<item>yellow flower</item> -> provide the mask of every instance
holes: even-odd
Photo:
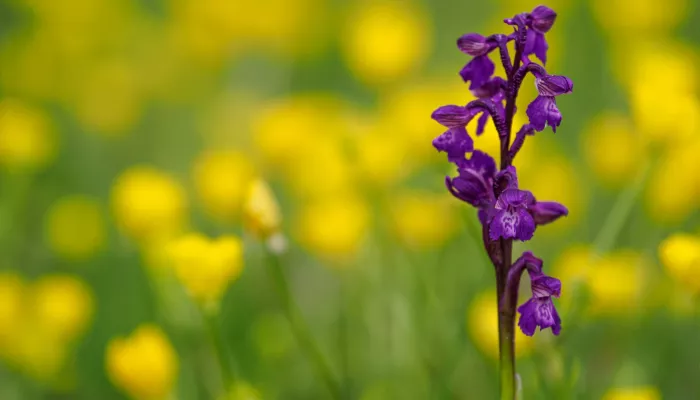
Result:
[[[278,232],[281,226],[282,216],[273,192],[267,183],[261,179],[257,179],[250,184],[244,206],[244,216],[247,228],[259,237],[264,239],[269,237]]]
[[[64,197],[53,204],[46,217],[45,230],[47,240],[52,250],[61,256],[73,260],[78,260],[90,258],[104,245],[106,233],[105,224],[101,208],[97,200],[86,196],[75,195]]]
[[[172,244],[170,255],[176,275],[191,297],[201,304],[207,306],[216,304],[232,281],[238,278],[243,269],[243,249],[242,242],[237,237],[225,236],[212,240],[198,233],[194,233],[183,236]]]
[[[186,221],[188,205],[184,190],[179,183],[166,173],[149,166],[141,166],[130,167],[117,178],[112,189],[111,198],[113,212],[118,226],[126,233],[135,239],[144,240],[150,240],[175,233],[181,230]]]
[[[414,4],[388,0],[365,2],[349,14],[343,36],[342,51],[351,70],[355,75],[366,83],[379,84],[395,81],[407,75],[418,67],[425,59],[430,49],[431,37],[431,26],[423,11]]]
[[[23,315],[23,306],[25,286],[20,276],[13,272],[0,272],[0,356],[6,357],[8,351],[13,344],[13,338],[16,338],[16,333],[20,327],[20,322]]]
[[[207,212],[216,218],[225,221],[230,221],[239,216],[246,191],[254,175],[253,167],[250,161],[244,154],[234,151],[210,151],[201,155],[195,164],[193,174],[198,195]]]
[[[521,187],[526,188],[534,194],[539,201],[556,201],[565,205],[569,210],[569,215],[558,220],[554,223],[537,228],[539,233],[547,232],[551,234],[569,229],[577,223],[581,217],[581,213],[585,210],[586,202],[585,190],[581,185],[582,180],[578,177],[579,171],[565,158],[550,151],[547,158],[537,160],[537,168],[527,168],[523,167],[520,179]],[[529,145],[526,140],[525,146]]]
[[[400,239],[412,249],[419,250],[437,248],[445,243],[455,231],[458,224],[455,218],[454,200],[446,196],[416,192],[399,194],[391,203],[391,212],[393,219],[395,232]]]
[[[178,372],[178,357],[167,337],[159,327],[152,325],[141,325],[128,337],[112,339],[107,346],[105,359],[107,373],[113,384],[121,389],[131,397],[138,400],[155,400],[167,398],[174,387]]]
[[[320,199],[315,202],[306,204],[297,221],[296,231],[299,239],[310,251],[333,260],[344,260],[353,256],[358,250],[367,232],[369,221],[369,211],[365,202],[352,195],[342,195],[340,196]]]
[[[288,167],[285,173],[286,180],[294,194],[302,198],[309,198],[328,197],[347,190],[354,185],[355,176],[350,161],[344,152],[340,141],[331,137],[319,138],[307,147],[308,152],[301,157]]]
[[[682,233],[676,233],[664,240],[659,247],[659,258],[662,264],[670,276],[678,282],[694,292],[700,292],[700,270],[697,269],[700,264],[700,237],[693,235]]]
[[[76,90],[74,102],[74,111],[78,119],[88,131],[109,136],[117,136],[129,133],[141,117],[144,97],[143,88],[146,82],[139,82],[139,72],[136,66],[122,60],[120,61],[109,61],[87,67],[85,76],[80,80],[80,85]]]
[[[649,386],[642,386],[644,387],[622,388],[615,388],[611,389],[604,395],[603,400],[661,400],[662,398],[661,394],[657,388]]]
[[[93,313],[94,303],[91,291],[84,282],[71,276],[53,275],[48,275],[35,282],[31,288],[32,302],[38,323],[42,326],[45,331],[52,332],[52,336],[68,341],[72,340],[85,331]]]
[[[31,169],[44,167],[54,159],[56,151],[56,140],[48,117],[39,110],[15,100],[5,99],[0,102],[0,165],[14,169]]]
[[[25,286],[17,275],[3,272],[0,276],[0,355],[26,375],[43,382],[50,382],[64,367],[68,358],[71,354],[75,341],[85,330],[93,312],[93,300],[90,290],[83,282],[73,277],[61,275],[47,275],[31,285]]]
[[[575,303],[578,292],[583,285],[585,285],[590,273],[595,270],[597,261],[599,258],[588,245],[576,244],[564,250],[553,263],[552,271],[552,275],[560,279],[565,290],[562,291],[560,300],[562,312],[567,312]]]
[[[619,250],[613,253],[604,255],[595,262],[595,273],[588,274],[587,283],[591,297],[591,311],[596,314],[616,315],[629,313],[638,309],[642,294],[645,290],[648,272],[648,261],[639,253],[629,250]]]
[[[489,291],[477,295],[468,308],[466,321],[467,329],[477,348],[487,355],[497,360],[499,354],[498,335],[498,312],[497,308],[496,294]],[[531,350],[534,339],[525,335],[518,329],[516,324],[515,348],[516,356],[526,355]]]
[[[409,169],[416,167],[415,163],[407,163],[407,151],[404,137],[397,135],[391,135],[389,129],[383,129],[379,127],[375,127],[367,132],[357,136],[356,140],[357,150],[357,161],[359,170],[365,180],[379,187],[386,187],[397,182],[406,175]]]
[[[646,208],[651,217],[656,221],[671,224],[680,222],[697,207],[700,196],[700,174],[695,166],[700,145],[700,140],[695,142],[669,149],[654,167],[646,189]]]
[[[312,146],[319,137],[326,137],[335,133],[340,125],[340,111],[342,107],[339,100],[328,94],[305,94],[270,102],[253,117],[253,141],[264,161],[272,167],[285,168],[297,161],[307,154],[307,149]]]
[[[607,29],[625,34],[654,32],[671,28],[679,24],[687,14],[688,0],[671,0],[664,2],[660,2],[653,0],[595,0],[592,4],[594,15],[599,22]],[[620,15],[626,15],[622,19]]]
[[[592,122],[583,135],[583,149],[588,163],[599,180],[610,186],[619,186],[626,183],[635,176],[639,168],[639,160],[645,153],[641,139],[627,117],[616,113],[606,113],[598,117]]]

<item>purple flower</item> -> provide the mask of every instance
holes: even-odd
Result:
[[[468,134],[464,125],[451,128],[433,140],[433,146],[439,151],[447,153],[448,157],[448,161],[454,163],[459,166],[463,164],[465,160],[465,153],[473,151],[473,140]]]
[[[536,202],[531,192],[513,188],[502,191],[494,207],[493,214],[489,226],[489,236],[491,240],[498,240],[499,238],[510,239],[516,239],[522,241],[526,241],[532,238],[535,230],[535,221],[527,209]]]
[[[484,55],[488,53],[492,48],[484,36],[474,33],[462,35],[457,41],[457,45],[459,49],[463,52],[467,54],[475,57]]]
[[[526,58],[529,54],[534,54],[546,65],[548,45],[544,34],[550,30],[556,18],[557,14],[551,9],[545,6],[538,6],[529,14],[528,23],[527,40],[523,54]]]
[[[542,131],[547,125],[551,126],[553,131],[556,132],[556,128],[560,125],[562,118],[561,114],[556,104],[555,96],[570,93],[573,89],[573,82],[566,76],[544,75],[536,78],[535,82],[539,95],[535,100],[528,105],[526,112],[533,128],[538,131]]]
[[[446,177],[446,185],[448,189],[455,197],[468,203],[477,208],[486,208],[493,204],[495,200],[493,192],[493,184],[496,171],[496,165],[494,159],[487,154],[477,150],[473,152],[470,159],[465,161],[458,169],[459,175],[454,178]]]
[[[505,98],[504,90],[506,86],[506,81],[500,77],[494,77],[490,79],[483,85],[471,91],[474,96],[480,99],[487,99],[492,101],[496,106],[503,119],[505,117],[505,109],[503,105],[503,101]],[[476,135],[479,136],[483,133],[490,115],[484,111],[479,118],[477,124]]]
[[[519,319],[518,324],[524,334],[530,336],[534,335],[538,325],[541,329],[551,328],[554,335],[559,335],[561,328],[561,320],[557,312],[551,299],[552,296],[559,297],[561,290],[561,283],[558,279],[544,275],[541,271],[535,271],[528,269],[531,280],[532,297],[527,302],[520,306],[517,310],[521,315]]]
[[[560,203],[554,202],[538,202],[533,205],[528,208],[528,209],[534,220],[536,225],[544,225],[553,222],[559,218],[568,215],[568,209]]]
[[[493,74],[495,70],[495,65],[488,57],[488,55],[484,55],[476,56],[464,66],[460,72],[460,74],[465,83],[471,81],[469,89],[473,90],[480,87],[486,83]]]

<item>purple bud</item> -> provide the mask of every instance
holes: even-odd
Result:
[[[546,6],[540,5],[533,10],[530,14],[532,21],[532,28],[537,31],[541,33],[545,33],[549,31],[553,25],[557,16],[556,12]]]
[[[465,126],[470,121],[473,116],[467,111],[466,107],[454,105],[447,105],[440,107],[433,112],[431,116],[433,119],[442,125],[449,128],[461,126]]]
[[[538,202],[528,208],[537,225],[544,225],[553,222],[559,218],[568,215],[568,209],[560,203],[554,202]]]
[[[536,86],[540,95],[552,97],[564,94],[571,93],[573,89],[573,82],[567,76],[546,75],[535,79]]]
[[[474,33],[462,35],[457,41],[457,45],[460,50],[465,53],[472,56],[478,56],[483,55],[487,53],[491,50],[491,46],[487,42],[485,37],[481,35]]]

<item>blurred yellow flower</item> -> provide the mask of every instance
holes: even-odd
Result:
[[[55,158],[57,143],[49,118],[38,109],[14,99],[5,99],[0,101],[0,165],[13,169],[31,169],[44,167]]]
[[[21,319],[24,313],[24,306],[25,286],[21,277],[13,272],[0,272],[0,356],[6,357],[8,350],[13,344],[13,340],[16,336],[16,333],[21,326]]]
[[[469,306],[467,313],[466,324],[467,330],[478,349],[486,355],[498,360],[499,351],[498,336],[498,314],[496,296],[495,292],[487,291],[476,296],[476,297]],[[522,356],[528,354],[533,345],[534,339],[525,335],[518,329],[516,324],[515,346],[516,356]]]
[[[108,344],[105,359],[107,373],[113,384],[121,389],[132,398],[138,400],[151,400],[166,399],[173,389],[178,373],[178,357],[167,337],[159,327],[149,324],[140,326],[129,336],[112,339]]]
[[[432,157],[436,160],[439,156],[435,150],[430,144],[433,139],[443,132],[443,128],[429,117],[435,109],[444,104],[461,104],[466,102],[464,83],[457,80],[426,82],[422,79],[420,84],[403,84],[381,93],[378,111],[379,120],[373,129],[368,130],[372,137],[379,135],[386,136],[401,146],[399,154],[406,152],[406,158],[410,163],[404,162],[403,168],[410,168],[415,164],[421,164]],[[369,139],[370,148],[374,144],[379,146],[381,139]],[[394,157],[393,152],[385,151],[386,157]],[[371,159],[377,156],[367,156]],[[389,158],[392,162],[396,160]]]
[[[596,268],[596,263],[599,258],[588,245],[579,244],[575,244],[563,250],[554,262],[552,269],[552,275],[560,279],[565,290],[562,291],[560,301],[562,311],[567,312],[574,304],[578,288],[586,284],[589,274]]]
[[[267,106],[254,115],[252,123],[253,141],[263,160],[267,165],[284,168],[299,160],[315,142],[318,138],[336,134],[340,128],[342,103],[331,94],[318,93],[298,95],[269,102]]]
[[[152,167],[143,165],[131,167],[125,171],[116,179],[112,188],[111,199],[113,213],[117,224],[125,233],[138,240],[151,240],[176,233],[182,229],[187,219],[188,203],[184,190],[178,182],[168,174]]]
[[[657,388],[649,386],[644,386],[642,387],[618,388],[614,388],[607,391],[602,400],[661,400],[662,396]]]
[[[397,195],[391,202],[391,213],[395,234],[409,247],[415,250],[420,250],[437,248],[444,244],[455,232],[458,225],[455,215],[456,210],[452,206],[456,204],[449,196],[418,192],[405,192]]]
[[[596,314],[613,315],[627,314],[638,310],[641,298],[647,284],[648,268],[648,262],[643,255],[631,250],[618,250],[612,253],[604,255],[595,261],[595,273],[588,274],[586,280],[591,296],[591,312]]]
[[[531,191],[539,201],[556,201],[565,205],[569,210],[569,215],[551,224],[537,228],[539,233],[559,233],[574,226],[582,217],[581,213],[585,210],[587,199],[579,174],[580,170],[575,168],[570,161],[562,155],[549,149],[547,158],[537,158],[537,168],[523,167],[520,179],[521,187]],[[538,148],[538,154],[542,149]],[[525,146],[529,145],[526,140]]]
[[[376,127],[356,137],[357,162],[359,171],[364,180],[379,187],[387,187],[401,180],[409,170],[416,167],[416,160],[408,157],[404,136],[392,134],[392,130]]]
[[[258,391],[251,385],[245,382],[236,382],[229,390],[225,395],[219,397],[219,400],[260,400],[263,398]]]
[[[657,32],[661,30],[667,30],[679,24],[687,16],[688,0],[670,0],[663,2],[652,0],[594,0],[591,4],[596,19],[607,29],[616,33],[630,35],[642,33]]]
[[[700,270],[697,269],[700,264],[700,236],[683,233],[676,233],[665,239],[659,246],[659,259],[669,275],[679,283],[694,292],[700,292]]]
[[[299,158],[284,171],[286,182],[296,196],[303,198],[311,198],[326,197],[346,192],[355,186],[354,180],[356,176],[348,156],[344,153],[341,141],[331,137],[326,137],[317,139],[306,148],[308,152]]]
[[[486,126],[483,134],[479,136],[475,136],[478,118],[474,118],[467,126],[468,131],[471,133],[474,139],[474,148],[487,153],[493,157],[499,167],[500,159],[500,139],[491,118]],[[518,169],[519,174],[522,174],[529,169],[533,159],[534,141],[538,139],[538,136],[533,137],[528,137],[512,164]],[[513,121],[511,143],[521,126],[527,122],[521,114],[515,114]]]
[[[364,82],[372,84],[381,84],[395,81],[406,76],[421,65],[430,50],[432,27],[424,12],[414,2],[402,2],[389,0],[361,2],[348,16],[343,37],[342,49],[345,59],[353,73]]]
[[[625,115],[609,112],[599,116],[592,121],[582,136],[584,154],[589,165],[598,179],[608,186],[620,186],[625,184],[635,177],[640,165],[639,160],[645,156],[644,146],[632,123]]]
[[[656,221],[671,224],[680,222],[693,211],[697,208],[700,200],[700,175],[696,167],[697,155],[700,150],[700,139],[682,146],[674,147],[668,150],[655,165],[651,172],[645,195],[646,208],[651,217]]]
[[[93,312],[93,301],[91,292],[84,282],[74,277],[63,275],[47,275],[30,285],[24,285],[20,277],[12,273],[1,273],[0,278],[0,355],[26,375],[43,382],[49,382],[64,368],[66,361],[71,355],[75,341],[85,330]]]
[[[170,257],[177,277],[191,297],[201,304],[207,306],[215,306],[228,287],[229,283],[238,278],[243,268],[243,245],[239,238],[232,236],[223,236],[213,240],[197,233],[191,233],[174,241],[170,250]]]
[[[257,179],[250,184],[244,206],[244,218],[246,227],[258,237],[265,239],[271,236],[279,231],[281,227],[282,217],[280,209],[274,194],[268,184],[261,179]]]
[[[61,198],[52,205],[46,216],[45,233],[47,240],[52,250],[59,255],[68,259],[75,260],[87,259],[95,254],[104,245],[106,233],[105,223],[101,207],[97,200],[90,197],[79,195],[74,195]]]
[[[32,302],[37,320],[44,330],[51,333],[51,335],[59,339],[69,341],[75,338],[85,330],[93,314],[94,302],[91,291],[84,282],[74,277],[58,275],[48,275],[41,278],[32,285],[31,290]]]
[[[215,218],[225,221],[231,221],[240,214],[245,194],[254,175],[254,169],[250,160],[242,153],[232,150],[228,151],[208,151],[201,155],[195,163],[193,173],[197,193],[206,211]]]
[[[74,95],[74,111],[78,119],[88,131],[109,136],[128,134],[140,119],[145,95],[142,90],[143,86],[139,79],[139,72],[136,66],[124,60],[110,60],[94,65],[86,66],[83,71],[83,76]]]
[[[359,249],[368,230],[370,217],[367,204],[358,197],[351,195],[345,195],[334,197],[329,197],[305,204],[296,222],[296,231],[299,241],[310,251],[333,260],[344,260],[353,256]]]

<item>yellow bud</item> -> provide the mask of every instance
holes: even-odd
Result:
[[[253,166],[244,154],[233,151],[210,151],[200,156],[194,167],[194,179],[198,195],[206,211],[215,218],[229,222],[239,215],[246,191],[253,177]]]
[[[244,207],[244,215],[246,226],[249,230],[259,237],[265,239],[280,231],[282,216],[273,192],[267,183],[261,179],[257,179],[250,184]]]
[[[700,292],[700,271],[698,271],[698,265],[700,265],[700,237],[693,235],[681,233],[677,233],[669,237],[662,242],[659,247],[659,257],[662,264],[670,276],[682,285],[695,292]]]
[[[345,260],[352,257],[358,250],[367,232],[369,221],[369,211],[366,204],[359,199],[350,195],[344,195],[336,197],[321,199],[314,203],[306,204],[297,221],[296,230],[300,240],[310,251],[333,260]]]
[[[394,81],[405,76],[414,70],[423,62],[429,50],[431,30],[429,21],[417,6],[406,2],[383,1],[365,2],[350,14],[346,22],[346,30],[343,36],[342,50],[349,67],[356,76],[367,83],[374,84],[381,84]]]
[[[39,110],[14,100],[6,100],[0,101],[0,165],[13,169],[29,169],[40,168],[52,161],[56,152],[56,141],[48,118]]]
[[[94,307],[92,293],[85,283],[71,276],[49,275],[38,280],[31,288],[32,302],[36,316],[37,322],[41,328],[64,341],[71,341],[84,332],[92,316]]]
[[[215,305],[227,288],[229,283],[239,277],[243,267],[243,248],[240,239],[232,236],[223,236],[215,240],[211,240],[201,234],[193,233],[184,236],[174,242],[170,250],[170,255],[176,275],[187,291],[190,296],[202,305]]]
[[[391,213],[393,217],[395,234],[406,244],[410,247],[419,250],[440,247],[455,232],[457,225],[454,217],[453,200],[447,196],[422,193],[404,193],[391,202]]]
[[[188,205],[184,190],[179,183],[166,173],[148,166],[134,166],[122,173],[116,180],[112,189],[111,198],[113,212],[117,225],[126,233],[137,240],[148,240],[173,234],[181,230],[186,220]]]
[[[604,395],[603,400],[661,400],[662,398],[661,393],[655,387],[647,386],[642,387],[626,388],[617,388],[611,389]]]
[[[497,360],[499,354],[498,337],[498,310],[495,292],[483,292],[476,297],[470,305],[467,311],[467,316],[466,320],[467,330],[475,344],[484,354]],[[533,339],[523,334],[516,326],[515,348],[516,356],[526,355],[530,350],[533,344]]]
[[[90,258],[104,245],[106,233],[105,224],[101,208],[97,200],[86,196],[76,195],[62,198],[52,205],[46,217],[45,229],[47,240],[52,250],[61,256],[73,260],[78,260]]]
[[[152,325],[141,325],[128,337],[112,339],[108,344],[105,359],[107,372],[112,383],[133,398],[139,400],[157,400],[166,399],[174,387],[178,372],[178,357],[167,337],[159,327]]]

